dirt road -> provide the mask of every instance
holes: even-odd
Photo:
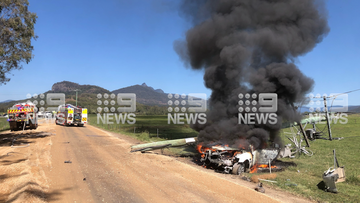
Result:
[[[213,171],[205,169],[194,164],[187,164],[176,158],[149,153],[130,153],[130,146],[137,142],[128,137],[103,131],[91,126],[82,127],[66,127],[50,124],[48,129],[53,129],[56,134],[50,136],[51,140],[36,141],[51,148],[41,148],[39,167],[33,166],[29,170],[32,175],[40,174],[36,180],[32,182],[40,187],[38,193],[39,201],[56,202],[277,202],[281,201],[288,202],[306,202],[301,199],[269,189],[266,194],[259,193],[248,187],[241,185],[241,181],[236,175],[236,179],[230,179],[231,175],[217,174]],[[35,165],[29,160],[33,160],[32,155],[37,148],[33,143],[32,153],[28,155],[29,165]],[[14,194],[9,190],[7,197],[2,199],[7,203]],[[72,163],[64,163],[68,160]]]

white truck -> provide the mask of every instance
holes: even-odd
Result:
[[[56,117],[55,123],[61,125],[76,125],[81,127],[85,125],[83,124],[86,124],[88,120],[87,117],[87,110],[86,108],[78,107],[75,106],[70,104],[64,104],[66,105],[61,105],[58,107],[58,111]]]

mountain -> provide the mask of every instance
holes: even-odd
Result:
[[[43,93],[65,93],[66,97],[66,102],[75,105],[76,103],[76,92],[73,90],[78,90],[78,105],[83,106],[88,108],[89,112],[95,113],[98,106],[96,102],[97,100],[97,94],[112,93],[116,94],[119,93],[135,93],[136,95],[138,113],[151,113],[162,111],[167,112],[167,105],[168,100],[167,93],[160,89],[155,89],[149,86],[145,83],[139,85],[135,85],[122,88],[112,91],[106,89],[95,85],[81,85],[73,82],[65,81],[54,83],[50,91]],[[24,98],[23,100],[7,100],[0,103],[0,112],[6,112],[7,109],[15,103],[24,102],[28,100],[33,101],[37,99],[33,99],[35,98],[27,99]],[[360,105],[354,106],[349,106],[349,112],[360,113]],[[309,112],[309,107],[304,106],[299,109],[300,113]],[[41,101],[38,97],[37,101]],[[47,107],[45,103],[45,107]],[[151,108],[148,106],[152,106]],[[152,109],[151,111],[148,109]]]
[[[360,106],[358,105],[354,106],[349,106],[348,109],[349,112],[358,113],[360,113]]]
[[[139,109],[150,109],[143,105],[158,106],[162,106],[166,108],[168,100],[167,95],[160,89],[155,89],[149,86],[147,86],[145,82],[141,85],[135,85],[123,88],[118,89],[113,91],[112,92],[104,88],[94,85],[80,85],[80,84],[68,81],[56,82],[58,83],[53,84],[51,90],[44,92],[45,96],[48,93],[65,93],[65,102],[75,105],[76,103],[76,91],[73,90],[78,90],[77,104],[88,108],[89,112],[95,113],[98,106],[96,102],[97,100],[97,94],[112,93],[135,93],[136,95],[137,101]],[[0,112],[4,112],[15,103],[25,102],[29,100],[33,102],[36,101],[40,102],[40,98],[34,99],[36,98],[27,99],[25,98],[21,100],[9,100],[0,102]],[[160,111],[156,107],[153,111]],[[47,107],[47,104],[41,107]],[[147,110],[148,114],[151,111]]]
[[[73,90],[80,90],[77,92],[81,94],[84,93],[94,94],[103,93],[110,93],[110,91],[105,89],[98,86],[92,85],[80,85],[76,83],[67,81],[63,81],[61,82],[55,83],[52,87],[51,91],[46,92],[49,93],[66,93],[72,95],[77,93]]]
[[[151,88],[153,91],[160,93],[164,93],[165,92],[161,89],[156,89],[156,90],[150,86],[146,85],[146,83],[144,83],[140,86],[147,87]]]
[[[15,100],[6,100],[1,102],[0,103],[5,103],[10,102]]]
[[[123,88],[118,89],[111,92],[112,93],[116,94],[121,93],[135,93],[137,102],[142,104],[149,105],[167,105],[168,99],[166,94],[160,89],[155,90],[152,87],[148,86],[144,83],[141,85],[135,85]]]
[[[79,90],[78,93],[79,96],[85,94],[99,94],[109,93],[107,94],[114,93],[114,94],[121,93],[135,93],[137,98],[137,102],[147,105],[167,105],[167,94],[165,94],[163,90],[159,89],[155,89],[149,86],[144,83],[141,85],[135,85],[123,88],[118,89],[111,92],[108,90],[98,86],[92,85],[80,85],[76,83],[67,81],[64,81],[56,83],[52,86],[52,90],[45,93],[66,93],[66,95],[76,95],[76,91],[73,90]]]
[[[153,114],[165,114],[167,111],[167,103],[168,99],[166,94],[160,89],[155,90],[152,87],[148,86],[144,83],[141,85],[135,85],[123,88],[118,89],[111,92],[104,88],[98,86],[92,85],[82,85],[72,82],[67,81],[58,82],[53,84],[51,90],[44,92],[45,96],[48,93],[65,93],[65,102],[75,105],[76,103],[76,91],[73,90],[78,90],[77,105],[82,106],[88,108],[88,113],[96,113],[98,108],[97,101],[98,101],[97,94],[112,93],[135,93],[137,97],[137,113],[140,114],[150,115]],[[28,101],[35,102],[35,101],[40,102],[41,99],[39,98],[34,98],[18,100],[7,100],[0,104],[0,112],[6,112],[8,108],[14,104]],[[43,106],[37,105],[40,107],[48,108],[48,104],[45,102]]]

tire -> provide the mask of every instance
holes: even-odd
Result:
[[[16,123],[17,122],[11,121],[9,122],[10,128],[11,131],[15,131],[17,126]]]
[[[30,121],[29,128],[31,130],[36,129],[37,128],[37,124],[36,123],[34,124],[33,125],[32,121]]]
[[[17,122],[16,123],[16,130],[19,130],[21,127],[21,123]]]
[[[244,164],[240,163],[235,163],[232,170],[232,174],[236,175],[240,175],[244,173],[245,171],[245,169]]]

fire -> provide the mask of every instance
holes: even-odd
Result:
[[[203,158],[205,157],[205,153],[207,150],[216,151],[216,150],[211,148],[205,147],[201,144],[203,143],[201,143],[197,145],[197,150],[201,155],[202,159]],[[220,146],[219,144],[218,146]]]
[[[234,156],[238,154],[242,154],[241,153],[240,151],[236,151],[234,154]]]
[[[251,166],[250,173],[256,173],[258,170],[258,168],[269,168],[269,165],[265,164],[255,164],[252,168]],[[275,166],[271,166],[271,168],[278,168]]]
[[[228,144],[222,145],[215,145],[210,148],[208,147],[203,146],[203,143],[199,143],[197,146],[197,150],[201,155],[202,158],[206,157],[205,156],[206,151],[211,150],[209,151],[215,152],[217,150],[216,147],[229,147],[229,145]],[[239,151],[227,150],[229,153],[233,153],[232,156],[235,156],[236,154],[240,154],[243,152]],[[216,148],[211,148],[214,147]]]

